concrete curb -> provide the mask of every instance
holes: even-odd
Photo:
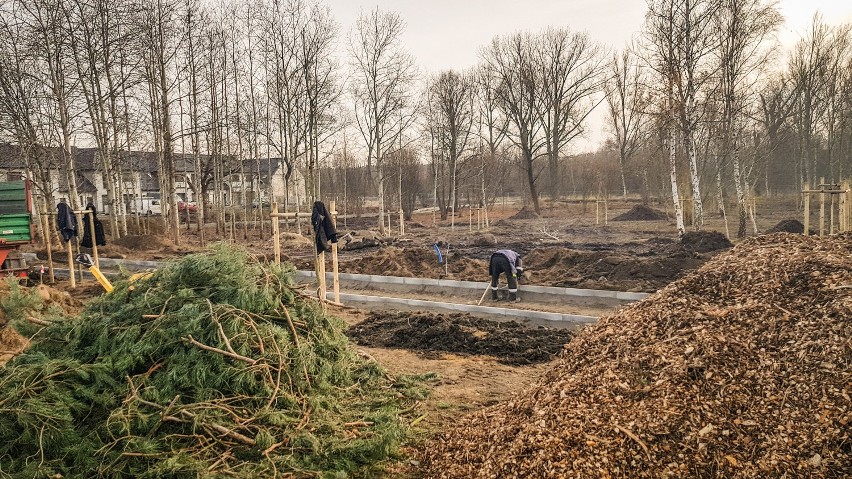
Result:
[[[345,273],[339,273],[340,281],[348,281],[392,285],[405,285],[428,286],[451,289],[472,289],[480,292],[485,290],[488,282],[478,282],[437,279],[387,276]],[[590,298],[610,299],[627,302],[641,300],[650,295],[646,293],[554,287],[531,285],[522,285],[521,288],[524,293],[533,293],[558,296],[568,296]],[[297,279],[303,279],[315,280],[316,272],[298,270],[295,275]],[[326,273],[327,285],[333,280],[333,273]]]
[[[598,317],[549,312],[533,311],[520,309],[483,306],[412,299],[377,296],[361,295],[341,293],[340,298],[345,302],[379,303],[385,305],[392,304],[403,305],[425,310],[433,311],[435,310],[461,312],[506,317],[507,319],[534,320],[554,322],[569,322],[579,324],[586,324],[596,322]],[[327,293],[328,299],[333,299],[333,293]]]
[[[102,269],[117,268],[122,266],[129,271],[137,271],[156,268],[164,264],[164,261],[152,261],[132,260],[108,258],[99,258],[99,263]],[[46,264],[46,260],[39,259],[35,253],[22,253],[26,261],[30,265]],[[66,261],[60,262],[54,261],[55,266],[53,270],[58,271],[63,267],[68,265]]]

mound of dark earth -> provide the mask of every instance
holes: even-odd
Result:
[[[680,242],[682,246],[692,252],[703,253],[722,250],[731,248],[733,245],[724,234],[714,231],[695,231],[684,234]]]
[[[529,207],[525,206],[515,214],[509,218],[513,220],[526,219],[538,219],[540,216],[535,210]]]
[[[781,232],[803,234],[804,232],[804,225],[799,221],[795,219],[789,219],[781,221],[767,231],[767,233],[776,233]]]
[[[634,206],[628,211],[613,218],[613,221],[655,221],[668,219],[665,213],[661,212],[643,204],[639,204]]]
[[[501,364],[520,365],[547,362],[554,358],[575,334],[569,330],[527,326],[515,321],[490,321],[462,313],[440,314],[425,312],[413,312],[377,311],[371,313],[366,320],[349,328],[348,336],[362,346],[408,349],[419,353],[426,357],[440,357],[442,353],[452,353],[494,356]]]

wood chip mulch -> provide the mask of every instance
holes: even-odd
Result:
[[[821,239],[781,233],[748,239],[645,300],[625,308],[580,333],[566,347],[556,365],[535,386],[510,401],[470,414],[455,427],[427,444],[422,455],[423,474],[430,478],[799,478],[852,478],[852,234]]]

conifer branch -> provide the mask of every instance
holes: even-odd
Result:
[[[214,352],[233,359],[248,363],[248,364],[253,365],[258,361],[241,355],[206,345],[197,341],[190,334],[188,336],[182,339],[187,342],[199,348],[207,351]]]

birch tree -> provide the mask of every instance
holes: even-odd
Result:
[[[669,105],[668,113],[678,127],[689,169],[689,174],[695,218],[695,228],[700,230],[703,225],[703,207],[696,139],[697,124],[700,120],[700,109],[709,81],[714,77],[716,65],[711,56],[718,46],[718,40],[714,30],[714,17],[719,9],[718,0],[649,0],[649,8],[644,29],[650,56],[648,60],[666,91],[663,95]],[[674,200],[677,178],[675,163],[676,150],[674,143],[676,139],[672,134],[669,145],[672,170],[672,187]],[[675,208],[680,211],[679,196]]]
[[[718,34],[720,38],[717,52],[720,68],[721,124],[722,136],[720,157],[730,157],[738,207],[738,221],[737,238],[744,238],[746,227],[746,199],[748,187],[741,154],[741,130],[746,110],[755,98],[757,93],[756,84],[759,71],[769,58],[768,43],[783,20],[773,1],[767,0],[723,0],[716,19]]]
[[[52,209],[54,205],[53,192],[50,172],[59,166],[44,146],[50,140],[51,134],[50,117],[52,110],[47,99],[49,90],[43,82],[38,81],[40,64],[38,57],[30,50],[21,49],[30,43],[27,39],[31,32],[17,17],[15,8],[0,4],[0,135],[12,139],[17,145],[18,153],[27,171],[31,172],[34,185],[44,199],[44,207]]]

